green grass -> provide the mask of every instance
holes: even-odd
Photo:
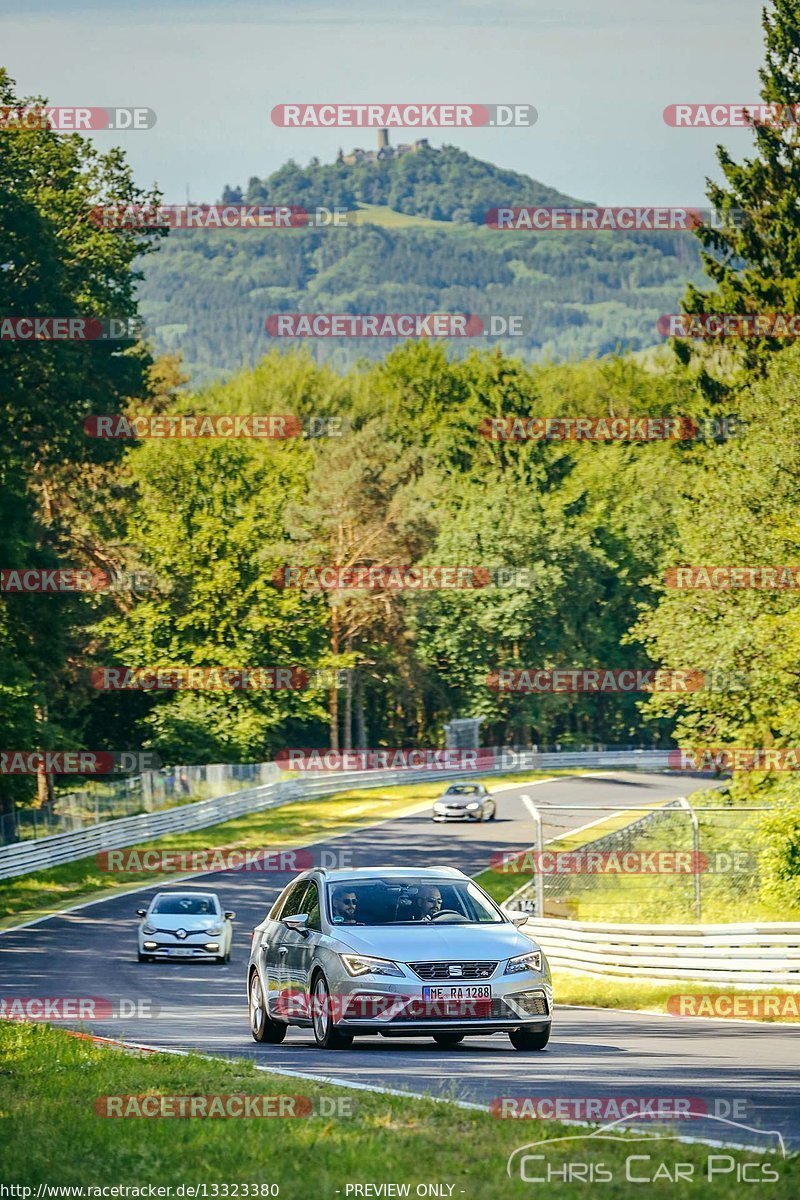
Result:
[[[410,1183],[412,1197],[418,1184],[453,1184],[452,1197],[474,1200],[533,1196],[530,1183],[505,1177],[507,1155],[533,1140],[581,1134],[581,1130],[554,1122],[501,1120],[487,1113],[461,1110],[449,1104],[370,1094],[257,1071],[248,1061],[206,1060],[199,1056],[133,1055],[78,1039],[47,1026],[0,1022],[0,1112],[3,1118],[3,1182],[35,1188],[42,1184],[90,1187],[117,1185],[138,1187],[207,1184],[228,1184],[228,1196],[246,1196],[243,1185],[278,1184],[281,1200],[344,1197],[347,1184]],[[548,1152],[552,1165],[587,1155],[611,1168],[615,1182],[601,1190],[611,1200],[628,1193],[623,1160],[630,1154],[652,1153],[653,1173],[658,1162],[693,1164],[694,1181],[653,1183],[646,1194],[676,1200],[730,1196],[728,1182],[705,1182],[710,1149],[661,1139],[653,1144],[601,1142],[593,1151],[582,1140]],[[264,1097],[303,1097],[303,1102],[282,1101],[311,1109],[311,1115],[299,1117],[202,1118],[111,1118],[98,1115],[94,1104],[104,1096],[226,1096],[234,1094]],[[780,1174],[767,1193],[775,1200],[786,1200],[800,1191],[800,1161],[770,1155],[767,1161]],[[585,1183],[559,1184],[557,1194],[567,1200],[588,1195]],[[763,1161],[759,1153],[727,1151],[736,1161]]]
[[[445,785],[441,779],[433,778],[428,782],[373,789],[353,789],[325,798],[297,802],[245,815],[218,825],[190,832],[177,833],[143,843],[128,849],[199,850],[208,848],[284,850],[313,844],[332,834],[361,828],[390,817],[397,817],[436,797]],[[101,869],[93,856],[46,870],[0,881],[0,929],[16,922],[66,908],[85,899],[98,898],[107,892],[175,879],[177,875],[134,872],[110,873]],[[551,773],[529,772],[480,778],[492,790],[505,784],[549,777]]]
[[[677,995],[728,996],[732,994],[742,997],[751,996],[783,996],[790,994],[795,997],[798,1009],[800,1009],[800,991],[794,988],[753,989],[751,993],[744,987],[734,988],[708,985],[696,980],[669,982],[654,981],[648,982],[625,978],[595,978],[555,968],[553,972],[554,1004],[559,1005],[574,1005],[639,1010],[651,1010],[667,1014],[669,998]],[[800,1016],[755,1016],[747,1019],[762,1020],[779,1023],[798,1024]]]
[[[347,213],[347,225],[354,225],[372,224],[394,229],[416,227],[454,230],[453,222],[436,220],[419,216],[401,213],[386,206],[363,203],[359,203],[358,209]]]

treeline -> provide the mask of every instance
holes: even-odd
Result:
[[[263,325],[266,317],[280,312],[389,313],[463,312],[524,318],[524,334],[495,340],[503,351],[533,361],[565,360],[652,347],[664,341],[655,328],[660,315],[677,311],[687,279],[702,282],[697,240],[689,233],[507,233],[469,227],[386,227],[371,223],[360,227],[310,230],[176,231],[142,268],[141,311],[155,346],[163,353],[179,353],[195,383],[226,377],[247,365],[255,365],[271,346]],[[325,339],[307,342],[316,361],[344,370],[362,360],[381,361],[390,345],[385,339]],[[468,341],[450,343],[449,355],[464,355]]]

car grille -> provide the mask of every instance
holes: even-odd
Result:
[[[403,1011],[392,1017],[393,1022],[401,1023],[414,1022],[428,1023],[437,1021],[452,1022],[456,1020],[518,1020],[533,1016],[548,1016],[547,1000],[542,992],[524,994],[506,998],[478,999],[459,1001],[432,1001],[412,1000]]]
[[[488,978],[493,974],[498,965],[498,961],[474,960],[464,960],[449,962],[424,962],[410,963],[409,965],[419,978],[425,980],[445,980],[455,982],[462,980]],[[450,967],[459,968],[461,972],[451,973]]]
[[[174,938],[176,943],[180,944],[187,941],[189,938],[200,937],[206,940],[213,940],[213,937],[209,939],[208,930],[190,930],[186,932],[186,937],[182,939],[177,937],[177,931],[173,930],[160,929],[156,928],[155,934],[165,937]],[[143,935],[151,937],[156,935]]]

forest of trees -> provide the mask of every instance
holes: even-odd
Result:
[[[0,468],[1,566],[86,566],[149,570],[156,584],[139,592],[0,596],[0,717],[5,747],[153,748],[168,762],[259,761],[288,746],[439,745],[447,719],[482,715],[486,744],[619,743],[793,746],[800,735],[800,611],[794,590],[674,590],[664,584],[666,569],[683,564],[796,565],[800,548],[800,351],[788,338],[689,343],[647,360],[611,355],[579,362],[531,364],[496,347],[453,357],[445,345],[407,343],[380,359],[337,370],[304,352],[272,352],[231,378],[188,387],[182,362],[141,345],[0,342],[0,410],[5,454]],[[249,243],[226,234],[196,245],[92,227],[84,212],[107,197],[143,200],[119,151],[99,156],[83,138],[30,129],[4,141],[0,164],[1,297],[3,312],[134,316],[137,267],[146,251],[168,266],[160,282],[170,307],[199,283],[192,262],[202,263],[209,307],[239,322],[232,274],[269,308],[273,290],[306,288],[311,268],[329,311],[345,285],[356,307],[375,308],[379,259],[404,250],[381,229],[346,230],[337,248],[314,234]],[[685,304],[693,312],[795,312],[800,291],[799,130],[759,127],[753,158],[737,164],[721,151],[722,183],[710,187],[713,203],[747,211],[746,226],[704,235],[706,282],[695,274]],[[85,437],[82,423],[90,414],[277,413],[341,418],[342,435],[316,438],[105,441]],[[487,675],[503,667],[646,667],[738,672],[741,686],[657,695],[501,694],[487,686]],[[464,591],[311,592],[275,586],[275,570],[286,564],[341,566],[379,563],[526,568],[525,584]],[[657,442],[495,441],[480,435],[481,422],[490,417],[676,415],[708,422],[730,413],[740,418],[736,436]],[[313,685],[303,690],[97,692],[90,682],[98,666],[283,666],[308,669]],[[489,309],[485,273],[490,260],[510,295],[520,274],[574,252],[568,244],[537,237],[488,259],[467,238],[448,262],[455,308],[473,287]],[[766,20],[765,100],[799,103],[800,2],[779,0]],[[639,299],[665,286],[663,250],[608,235],[604,252]],[[736,788],[777,790],[782,802],[775,820],[793,848],[775,874],[792,878],[800,858],[800,790],[791,777],[749,773]],[[420,231],[406,231],[404,246],[417,248],[395,271],[424,303],[445,280]],[[2,804],[36,801],[30,780],[0,777]],[[620,310],[621,275],[607,274],[601,295]],[[0,104],[18,104],[10,79],[1,77]],[[582,303],[600,294],[589,277]],[[569,322],[554,291],[548,302]],[[350,671],[339,687],[332,670]]]
[[[361,203],[384,206],[405,216],[406,224],[386,223],[384,207],[362,213],[367,224],[354,227],[282,230],[181,230],[169,238],[159,254],[144,261],[140,310],[154,345],[163,352],[179,352],[195,384],[211,381],[256,363],[269,348],[263,320],[279,312],[462,312],[524,316],[525,336],[493,340],[505,352],[535,362],[645,349],[663,341],[655,326],[661,314],[675,312],[687,282],[703,283],[698,242],[691,233],[508,232],[486,228],[486,212],[499,205],[552,205],[578,203],[532,179],[483,163],[452,147],[442,151],[426,150],[376,164],[285,166],[265,180],[252,179],[243,197],[246,203],[353,209]],[[385,340],[330,338],[307,342],[316,361],[344,369],[364,359],[379,361],[386,352]],[[241,200],[241,189],[227,189],[223,198]],[[452,355],[465,353],[465,342],[449,347]]]

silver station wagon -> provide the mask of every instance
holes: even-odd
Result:
[[[465,1036],[506,1033],[517,1050],[543,1050],[549,1040],[552,1016],[552,990],[549,966],[540,947],[519,928],[525,916],[508,917],[476,883],[455,868],[408,869],[389,867],[330,871],[318,868],[305,872],[286,887],[253,934],[247,979],[252,1037],[259,1042],[281,1043],[290,1025],[311,1029],[318,1046],[330,1049],[348,1048],[356,1036],[429,1036],[442,1046],[456,1046]]]

